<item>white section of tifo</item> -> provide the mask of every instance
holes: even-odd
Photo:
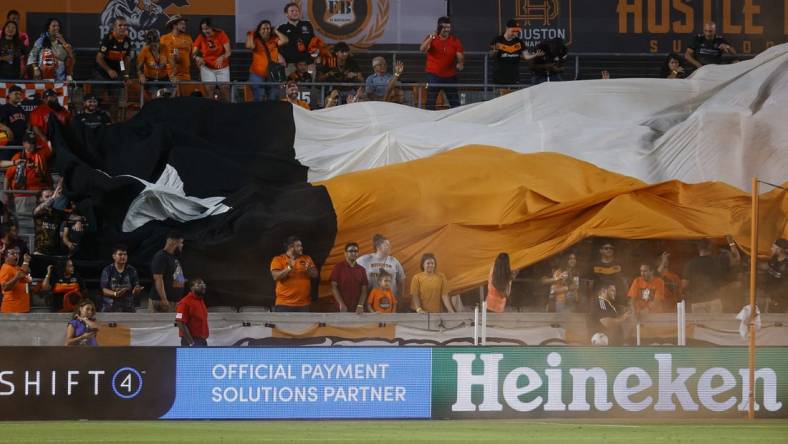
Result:
[[[167,163],[164,171],[157,181],[153,183],[131,176],[143,183],[146,187],[131,203],[124,219],[122,228],[124,232],[130,232],[152,220],[164,220],[168,218],[180,222],[186,222],[224,213],[230,210],[230,207],[221,203],[226,198],[220,197],[199,198],[185,195],[184,185],[175,168]]]
[[[309,169],[309,181],[320,181],[343,174],[426,157],[468,144],[494,145],[524,153],[551,151],[565,154],[614,172],[635,177],[649,183],[675,179],[687,182],[720,181],[749,190],[750,178],[755,175],[764,180],[782,183],[788,176],[788,43],[771,48],[751,60],[733,64],[703,67],[686,80],[646,79],[590,80],[546,83],[488,101],[443,111],[430,111],[389,103],[365,102],[310,112],[294,107],[296,130],[295,147],[297,159]]]

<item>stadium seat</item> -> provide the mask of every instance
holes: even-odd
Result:
[[[242,313],[246,313],[245,312],[249,313],[270,312],[270,308],[265,306],[241,306],[238,311]]]
[[[208,312],[219,313],[236,313],[237,311],[238,310],[234,307],[230,306],[213,306],[207,308]]]

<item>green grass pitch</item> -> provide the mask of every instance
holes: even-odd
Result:
[[[659,442],[670,443],[755,443],[759,444],[788,443],[788,420],[760,420],[752,422],[737,420],[698,422],[617,422],[609,420],[583,421],[559,420],[549,421],[507,420],[447,420],[441,421],[214,421],[150,422],[146,421],[0,422],[0,443],[145,443],[174,442],[195,444],[208,443],[301,443],[391,443],[404,444],[446,442],[457,443],[611,443],[634,444]]]

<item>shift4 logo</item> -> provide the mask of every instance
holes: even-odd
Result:
[[[39,397],[52,396],[50,397],[84,395],[86,391],[91,395],[96,397],[101,395],[108,381],[109,372],[105,370],[53,370],[49,371],[29,370],[18,372],[11,370],[0,370],[0,397],[9,396]],[[109,380],[113,394],[122,399],[132,399],[140,394],[143,384],[143,374],[134,368],[130,367],[122,367],[114,372]]]

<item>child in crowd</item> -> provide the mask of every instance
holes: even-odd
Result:
[[[370,312],[385,313],[397,313],[397,300],[392,291],[392,275],[381,269],[378,275],[378,288],[374,288],[370,293],[367,302],[367,310]]]

